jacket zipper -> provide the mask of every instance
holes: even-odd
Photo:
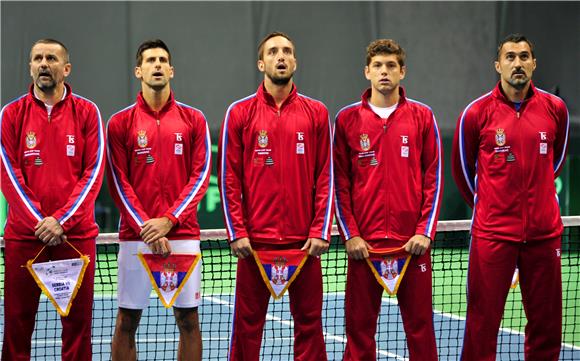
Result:
[[[156,139],[156,143],[158,151],[158,159],[154,159],[153,167],[157,167],[157,162],[163,160],[163,145],[161,141],[161,136],[160,119],[159,112],[155,112],[154,115],[156,119],[157,130]],[[164,184],[163,173],[164,172],[158,171],[159,177],[159,197],[161,203],[164,199],[163,184]],[[164,204],[160,204],[161,209],[165,207]]]
[[[276,112],[277,116],[277,120],[276,125],[278,132],[278,149],[281,155],[282,151],[282,146],[283,142],[282,135],[283,133],[280,128],[282,127],[281,120],[281,107]],[[280,180],[280,186],[282,190],[282,201],[281,206],[282,204],[283,208],[286,203],[287,198],[286,189],[284,185],[284,173],[283,175],[284,166],[280,163],[278,165]],[[284,239],[285,231],[285,221],[281,223],[281,227],[279,237],[280,242]],[[280,157],[280,162],[282,162],[282,157]],[[284,216],[282,219],[285,220]]]
[[[520,139],[520,148],[521,168],[520,175],[521,173],[522,191],[522,226],[522,240],[525,244],[527,235],[526,233],[527,225],[527,215],[528,187],[525,175],[525,171],[524,142]],[[516,118],[518,122],[520,121],[521,113],[525,100],[524,100],[521,105],[519,110],[516,111]]]

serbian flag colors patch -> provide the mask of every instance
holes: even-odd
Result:
[[[386,249],[369,249],[369,256],[366,260],[377,280],[389,295],[396,295],[399,286],[405,273],[411,258],[411,255],[402,248],[390,248]]]
[[[258,251],[254,250],[253,254],[263,279],[273,298],[280,299],[298,275],[303,265],[307,259],[308,255],[306,251],[298,250],[284,250]]]
[[[163,305],[167,308],[171,307],[177,298],[192,272],[201,258],[201,254],[170,254],[166,259],[160,255],[146,254],[139,252],[138,256],[146,270],[150,278],[153,287]]]
[[[90,261],[88,256],[80,254],[78,250],[68,242],[67,243],[79,253],[79,258],[34,263],[35,259],[42,253],[46,246],[40,251],[34,259],[27,261],[26,267],[42,291],[51,302],[62,317],[68,316],[73,302],[81,285],[87,267]]]
[[[515,289],[517,286],[519,282],[519,270],[516,266],[516,268],[512,277],[511,286],[512,289]]]

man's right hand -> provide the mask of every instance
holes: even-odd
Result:
[[[346,250],[349,257],[356,260],[362,260],[369,257],[368,249],[372,248],[365,240],[358,236],[355,236],[345,242]]]
[[[239,258],[239,259],[243,259],[252,254],[252,249],[249,238],[245,237],[236,240],[230,243],[230,247],[232,252],[232,255]]]

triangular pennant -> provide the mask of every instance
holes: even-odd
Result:
[[[391,248],[389,249],[377,249],[369,250],[369,256],[366,260],[377,280],[389,295],[396,295],[399,286],[405,273],[411,258],[411,255],[402,248]]]
[[[53,261],[34,263],[34,259],[27,262],[26,267],[42,291],[55,307],[58,313],[64,317],[68,316],[74,299],[81,285],[87,267],[90,262],[88,256],[82,255],[78,258]]]
[[[511,286],[509,286],[513,289],[515,289],[517,286],[519,282],[519,270],[516,266],[516,268],[512,277]]]
[[[139,252],[138,256],[149,275],[153,287],[163,305],[167,308],[171,308],[189,277],[192,272],[201,258],[201,254],[171,254],[165,258],[160,255],[146,254]]]
[[[298,275],[308,257],[306,251],[294,249],[290,250],[252,251],[263,279],[273,298],[280,299]]]

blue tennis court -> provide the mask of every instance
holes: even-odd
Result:
[[[144,313],[143,321],[137,336],[139,360],[174,360],[178,339],[178,332],[173,319],[172,311],[164,308],[154,295],[152,296],[150,306]],[[203,359],[227,359],[233,304],[233,295],[205,296],[200,311],[204,351]],[[262,360],[282,360],[291,359],[293,342],[292,321],[289,310],[288,296],[285,296],[281,301],[271,300],[264,333],[262,352]],[[402,323],[397,311],[396,298],[384,298],[377,334],[378,360],[408,360]],[[35,353],[33,358],[39,360],[60,360],[60,323],[57,312],[43,295],[39,311],[38,330],[34,335],[33,346]],[[344,316],[342,312],[344,301],[344,294],[340,293],[325,294],[325,303],[323,321],[329,360],[341,360],[346,340],[344,334]],[[94,360],[110,360],[110,346],[116,312],[116,300],[114,296],[99,296],[94,312],[93,331],[93,344]],[[464,318],[436,311],[434,317],[439,351],[441,360],[458,360],[461,349],[460,341],[463,334]],[[516,360],[523,359],[523,347],[524,337],[520,332],[508,329],[502,329],[499,336],[498,360]],[[580,347],[563,343],[560,360],[580,360]]]

